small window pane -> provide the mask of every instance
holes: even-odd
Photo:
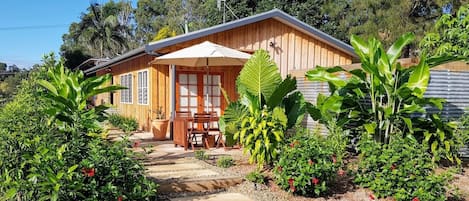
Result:
[[[187,74],[180,74],[179,77],[179,83],[182,84],[187,84],[188,82],[187,78]]]
[[[222,76],[219,75],[215,75],[213,76],[213,80],[212,84],[217,85],[218,85],[219,82],[220,84],[220,77]]]
[[[193,96],[197,96],[197,86],[189,86],[190,95]]]
[[[215,108],[216,107],[220,107],[220,97],[212,97],[212,102]]]
[[[212,89],[212,93],[213,91],[212,95],[215,96],[220,96],[221,94],[220,90],[218,86],[214,86]]]
[[[188,105],[188,98],[184,97],[181,97],[180,99],[180,103],[181,107],[187,107]]]
[[[180,86],[180,95],[183,96],[188,96],[189,94],[189,92],[186,86]]]
[[[197,75],[193,74],[190,74],[189,77],[189,84],[197,84]]]
[[[197,104],[197,97],[191,97],[190,100],[190,106],[195,106],[196,108]]]

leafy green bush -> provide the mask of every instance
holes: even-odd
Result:
[[[129,133],[137,130],[138,126],[138,123],[136,119],[131,117],[127,117],[117,114],[111,114],[110,116],[109,114],[108,120],[113,126],[118,128],[122,130],[126,133]]]
[[[228,156],[224,156],[220,157],[217,161],[217,166],[220,167],[224,168],[228,168],[234,165],[234,161],[232,157]]]
[[[372,140],[368,137],[364,137],[359,144],[359,148],[361,152],[359,165],[354,181],[364,187],[371,189],[377,197],[381,198],[388,197],[392,197],[397,200],[411,200],[415,198],[428,201],[437,200],[445,200],[446,187],[450,176],[446,174],[437,175],[433,170],[434,166],[426,147],[418,142],[410,136],[406,138],[398,137],[392,140],[390,144],[381,144]]]
[[[442,111],[444,99],[424,97],[429,83],[431,68],[447,62],[459,60],[463,58],[452,56],[446,56],[427,58],[424,54],[420,58],[418,64],[406,68],[402,67],[398,59],[407,44],[411,43],[414,38],[413,33],[408,33],[401,36],[389,49],[385,50],[381,42],[374,38],[365,41],[359,37],[353,35],[350,41],[362,64],[360,69],[348,70],[338,67],[326,68],[318,66],[304,75],[311,81],[328,82],[331,96],[319,95],[315,105],[309,103],[306,108],[314,120],[325,123],[331,118],[335,118],[340,127],[350,130],[352,134],[359,135],[364,133],[373,135],[375,140],[384,143],[389,143],[391,137],[397,133],[410,133],[416,135],[419,142],[428,144],[429,151],[433,154],[434,161],[438,161],[441,156],[453,162],[461,163],[455,154],[454,136],[453,135],[454,127],[449,123],[442,121],[439,114],[426,115],[429,105]],[[351,78],[341,79],[340,73],[349,74]],[[425,115],[415,115],[416,113]]]
[[[245,177],[248,181],[250,181],[254,183],[260,184],[264,184],[265,182],[265,175],[264,175],[260,172],[256,170],[257,171],[253,171],[247,174]]]
[[[346,173],[342,168],[342,160],[344,153],[345,146],[335,146],[342,143],[338,141],[339,137],[325,137],[315,133],[310,133],[306,130],[299,129],[297,133],[292,139],[290,144],[285,145],[281,151],[280,157],[274,168],[274,174],[277,182],[280,187],[293,193],[308,196],[317,196],[325,194],[332,183],[338,175],[341,176]]]
[[[244,148],[244,153],[249,152],[250,154],[249,163],[257,162],[259,170],[265,164],[270,165],[275,161],[279,147],[284,139],[284,131],[297,125],[302,121],[305,112],[303,95],[298,91],[296,91],[296,79],[289,76],[282,80],[282,78],[275,63],[271,60],[267,51],[263,50],[259,50],[254,53],[252,57],[248,60],[237,78],[237,89],[240,96],[238,101],[230,103],[226,109],[222,118],[220,118],[220,129],[225,132],[229,142],[230,138],[241,143]],[[228,97],[225,98],[229,101]]]
[[[61,63],[57,63],[53,58],[45,58],[45,67],[41,67],[38,71],[31,74],[29,80],[22,83],[18,95],[9,103],[0,109],[0,171],[0,200],[117,200],[121,199],[138,200],[154,200],[156,196],[156,185],[145,177],[143,166],[136,159],[136,155],[126,148],[131,144],[127,141],[111,144],[94,134],[99,131],[98,122],[104,120],[102,114],[102,108],[86,108],[86,97],[92,94],[98,94],[117,87],[101,88],[101,84],[108,81],[109,76],[98,79],[84,79],[80,73],[72,73],[65,69]],[[54,78],[67,80],[62,82],[56,81],[46,81]]]
[[[209,159],[209,155],[207,154],[206,153],[204,150],[196,150],[194,153],[196,159],[201,160],[207,160]]]

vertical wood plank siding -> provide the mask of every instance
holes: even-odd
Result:
[[[177,44],[155,51],[162,54],[169,53],[207,40],[222,45],[235,49],[250,52],[260,49],[265,49],[269,52],[273,60],[277,63],[280,73],[284,77],[293,70],[298,69],[309,69],[313,68],[317,65],[340,65],[351,64],[352,60],[351,56],[327,44],[320,42],[318,39],[301,32],[275,19],[268,19],[262,21],[188,41]],[[141,129],[148,131],[150,130],[152,114],[148,111],[162,107],[167,115],[170,114],[170,88],[169,67],[166,65],[153,65],[148,64],[155,58],[152,56],[146,55],[130,59],[127,61],[111,66],[111,70],[114,80],[114,84],[120,84],[120,75],[128,73],[132,73],[133,77],[133,100],[132,104],[126,104],[120,103],[120,91],[114,94],[114,104],[118,112],[125,116],[135,117],[138,121]],[[211,68],[211,70],[222,72],[224,80],[222,84],[231,98],[233,99],[237,98],[235,86],[235,81],[242,67],[229,67]],[[149,89],[150,99],[148,105],[141,105],[137,104],[137,72],[145,69],[149,69]],[[196,71],[201,70],[196,68],[181,67],[177,67],[177,70],[187,70]],[[108,73],[104,70],[98,71],[98,75]],[[106,96],[98,97],[99,101],[106,99]]]
[[[316,38],[312,37],[293,28],[275,19],[269,19],[247,25],[226,31],[217,33],[185,42],[162,49],[156,51],[160,53],[168,53],[208,40],[215,43],[235,49],[241,50],[252,51],[262,49],[268,50],[272,58],[277,64],[282,75],[284,77],[293,70],[300,69],[311,69],[318,65],[325,66],[345,65],[352,63],[352,57],[330,45],[321,42]],[[274,46],[270,46],[271,42]]]

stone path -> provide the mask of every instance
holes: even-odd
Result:
[[[243,182],[243,178],[213,166],[203,161],[198,160],[194,158],[194,152],[190,150],[186,151],[180,147],[174,147],[171,141],[153,141],[151,133],[137,133],[128,138],[133,141],[140,141],[140,148],[133,148],[137,152],[144,152],[143,147],[149,147],[145,149],[153,151],[142,161],[146,168],[148,177],[152,179],[160,185],[158,192],[162,199],[179,201],[218,200],[226,200],[253,201],[248,197],[238,193],[230,193],[224,192],[227,188],[237,185]],[[211,156],[222,155],[233,155],[234,157],[242,155],[240,150],[234,150],[226,151],[222,148],[216,149],[212,148],[206,152]],[[119,134],[114,132],[110,136],[110,138],[118,139]]]

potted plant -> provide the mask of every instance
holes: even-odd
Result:
[[[152,112],[155,113],[155,119],[152,120],[152,127],[153,139],[156,140],[165,140],[168,126],[169,120],[165,118],[165,114],[163,110],[163,107],[160,107]]]

